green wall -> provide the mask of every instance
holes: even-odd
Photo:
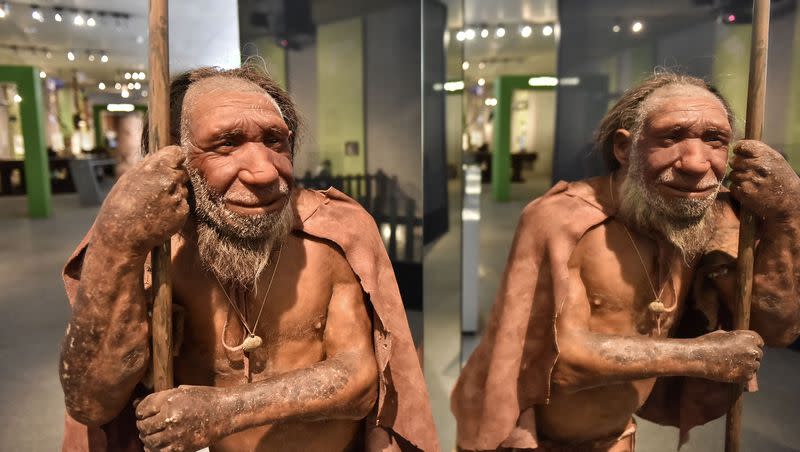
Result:
[[[783,150],[787,153],[788,159],[796,171],[800,172],[800,13],[795,12],[794,33],[791,45],[791,71],[792,77],[790,77],[788,93],[789,98],[788,102],[785,145]]]
[[[258,48],[258,55],[264,58],[269,72],[272,77],[279,85],[285,89],[287,88],[286,50],[275,43],[274,38],[269,37],[256,39],[253,43]]]
[[[738,120],[737,128],[743,131],[746,110],[749,70],[751,25],[730,25],[722,27],[717,27],[717,32],[711,78],[713,83],[728,100]]]
[[[318,131],[320,154],[320,161],[327,159],[331,160],[333,174],[365,174],[365,116],[364,112],[363,25],[361,17],[319,26],[317,32],[318,108]],[[359,149],[358,156],[344,156],[345,142],[356,141]]]
[[[50,216],[52,212],[52,206],[48,156],[47,157],[44,124],[44,100],[42,91],[42,83],[39,77],[39,69],[31,66],[0,66],[0,81],[15,83],[22,100],[19,104],[20,118],[25,149],[24,164],[25,178],[28,206],[28,215],[34,218],[45,218]]]

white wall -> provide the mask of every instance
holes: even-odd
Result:
[[[240,63],[240,54],[238,4],[237,0],[170,0],[169,5],[169,36],[170,72],[174,74],[202,66],[217,66],[225,68],[237,67]]]

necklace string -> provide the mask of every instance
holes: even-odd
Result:
[[[261,303],[258,315],[252,329],[248,325],[246,318],[238,307],[229,296],[216,273],[212,272],[219,285],[221,290],[230,304],[234,309],[246,331],[251,336],[255,336],[255,332],[261,317],[262,312],[269,295],[280,261],[283,245],[283,241],[278,249],[278,254],[272,274],[269,281],[267,289]],[[224,346],[229,349],[234,349],[225,343],[225,331],[227,327],[227,317],[223,330],[223,334],[222,338]]]
[[[630,240],[642,266],[649,284],[655,300],[648,305],[648,309],[656,315],[657,334],[661,334],[662,315],[665,313],[672,313],[677,307],[677,302],[675,302],[667,309],[661,300],[665,287],[660,282],[660,270],[658,275],[659,279],[660,292],[656,292],[655,286],[651,278],[644,260],[629,230],[623,221],[619,221]],[[612,205],[616,206],[614,194],[614,188],[613,183],[614,175],[613,172],[609,178],[609,186]],[[659,310],[653,309],[655,304]]]

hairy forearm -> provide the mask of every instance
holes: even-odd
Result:
[[[365,360],[358,354],[344,353],[316,364],[308,368],[296,370],[264,381],[230,388],[225,396],[227,400],[225,417],[230,419],[232,433],[267,424],[328,419],[362,419],[370,412],[377,396],[378,378],[374,360]]]
[[[675,376],[679,375],[704,377],[704,358],[712,351],[694,339],[668,339],[637,336],[633,337],[601,334],[589,332],[559,334],[560,355],[553,373],[553,382],[556,387],[568,392],[575,392],[585,389],[637,380],[666,376]]]
[[[795,340],[800,333],[800,258],[800,224],[796,218],[790,218],[782,221],[765,220],[761,229],[761,237],[754,258],[754,273],[751,312],[751,328],[761,334],[768,345],[775,346],[785,346]]]
[[[149,354],[147,310],[143,284],[144,256],[120,253],[98,241],[88,247],[84,261],[79,288],[72,307],[72,315],[62,344],[60,374],[67,410],[75,419],[88,424],[101,424],[107,422],[122,409],[136,385],[146,372]]]

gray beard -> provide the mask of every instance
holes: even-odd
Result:
[[[620,188],[621,194],[619,214],[626,223],[641,231],[654,232],[663,236],[679,250],[687,264],[705,252],[714,230],[717,211],[714,205],[721,183],[713,193],[704,198],[698,199],[676,198],[665,198],[652,186],[645,181],[640,153],[632,147],[629,171]],[[659,176],[659,180],[670,180],[670,174],[666,173]]]
[[[200,260],[204,268],[214,274],[223,285],[256,292],[258,279],[269,264],[273,252],[290,234],[294,220],[291,190],[285,182],[281,181],[281,191],[288,195],[286,204],[277,212],[259,215],[242,215],[231,211],[225,207],[222,196],[214,192],[196,170],[187,166],[191,181],[194,195],[193,214],[197,222],[197,241]]]

